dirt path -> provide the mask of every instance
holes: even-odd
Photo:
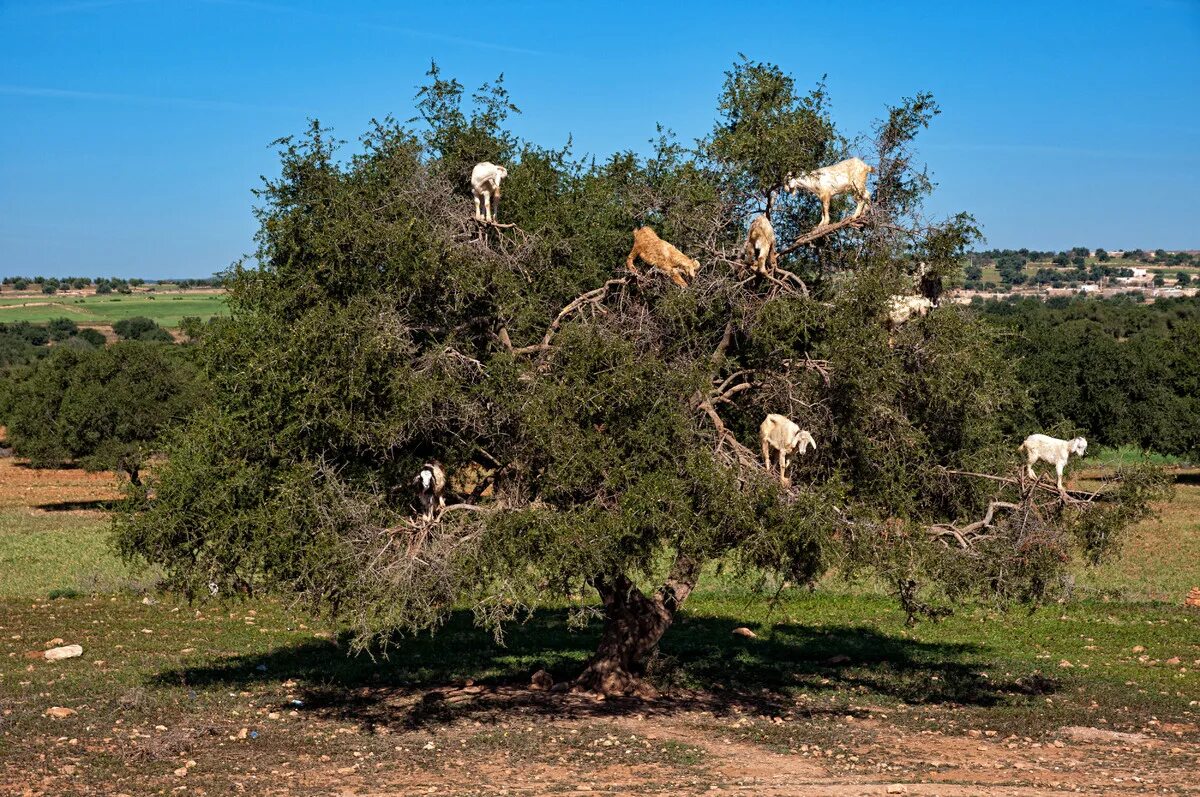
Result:
[[[955,797],[959,795],[1200,794],[1200,730],[1195,725],[1155,726],[1144,733],[1117,733],[1101,727],[1059,727],[1028,738],[969,728],[945,730],[957,713],[952,708],[924,709],[902,718],[882,709],[861,709],[855,716],[729,706],[699,694],[682,700],[609,705],[589,697],[470,687],[404,695],[366,689],[352,697],[357,711],[347,714],[345,702],[298,710],[285,684],[282,693],[250,696],[238,710],[213,713],[163,705],[146,713],[137,705],[117,716],[91,716],[88,705],[67,720],[37,719],[38,732],[0,739],[0,793],[29,795],[136,795],[149,793],[377,796],[424,794],[481,795],[587,795],[591,794],[821,796],[904,794]],[[914,729],[929,720],[934,729]]]

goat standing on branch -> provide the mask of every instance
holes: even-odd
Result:
[[[765,274],[776,269],[778,264],[778,255],[776,249],[776,235],[770,220],[766,214],[760,214],[754,218],[749,228],[748,235],[744,248],[743,257],[746,264],[759,274]]]
[[[867,178],[875,169],[858,158],[850,158],[839,163],[797,176],[789,172],[783,189],[793,195],[802,188],[814,194],[820,199],[822,206],[822,217],[819,226],[830,225],[830,202],[836,196],[849,193],[854,195],[857,201],[857,206],[851,218],[859,218],[869,204],[870,196],[867,186]]]
[[[508,174],[505,167],[484,161],[475,165],[472,171],[471,178],[472,193],[475,205],[475,216],[477,220],[494,223],[500,195],[500,183]]]
[[[933,308],[933,302],[924,296],[906,295],[897,295],[891,297],[888,302],[888,324],[889,330],[894,331],[914,317],[923,317]]]
[[[1068,441],[1041,434],[1034,434],[1027,437],[1018,449],[1026,453],[1027,459],[1026,474],[1031,479],[1038,479],[1032,466],[1039,460],[1055,465],[1059,493],[1065,495],[1062,479],[1064,470],[1071,454],[1076,454],[1082,457],[1086,453],[1087,441],[1082,437],[1076,437]]]
[[[775,414],[768,414],[760,426],[760,440],[764,466],[769,472],[771,468],[770,449],[774,448],[778,453],[780,482],[783,487],[790,487],[790,481],[786,475],[788,454],[799,449],[799,454],[804,454],[809,448],[816,449],[815,440],[809,432],[800,429],[798,425],[783,415]]]
[[[661,239],[652,228],[645,226],[634,231],[634,244],[627,258],[626,267],[631,273],[639,274],[634,264],[635,258],[639,257],[646,263],[667,275],[677,285],[686,288],[687,284],[681,273],[693,278],[700,268],[700,261],[688,257],[671,244]]]
[[[444,494],[446,483],[445,470],[435,461],[423,465],[413,483],[417,486],[424,517],[428,520],[433,518],[435,508],[445,508]]]

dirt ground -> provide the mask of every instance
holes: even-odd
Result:
[[[120,497],[117,476],[111,472],[87,472],[81,468],[59,469],[32,469],[20,460],[9,457],[0,457],[0,510],[22,508],[34,514],[45,513],[50,511],[95,512],[103,508],[104,503]],[[0,426],[0,440],[4,440],[4,428]]]
[[[86,708],[66,720],[44,719],[35,762],[20,754],[0,763],[0,793],[30,795],[252,794],[273,795],[579,795],[596,793],[653,795],[720,794],[785,795],[1002,795],[1200,793],[1200,746],[1195,727],[1152,726],[1140,733],[1118,733],[1098,727],[1064,727],[1037,738],[1003,734],[983,727],[944,730],[947,711],[859,709],[839,716],[805,708],[715,702],[707,695],[648,702],[599,701],[587,696],[468,686],[415,695],[362,692],[350,718],[344,705],[291,709],[292,698],[269,702],[236,717],[192,719],[174,727],[144,723],[87,724]],[[931,719],[943,730],[916,730],[913,726]]]

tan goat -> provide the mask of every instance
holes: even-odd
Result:
[[[776,236],[772,225],[768,217],[763,213],[754,218],[749,228],[748,234],[743,253],[743,259],[754,271],[760,274],[764,274],[778,266],[778,255],[776,249]]]
[[[830,225],[830,203],[835,196],[852,193],[858,202],[852,218],[858,218],[870,203],[870,196],[867,186],[868,175],[875,169],[857,157],[798,176],[788,173],[783,189],[792,195],[802,188],[816,195],[822,203],[822,217],[819,226]]]
[[[646,263],[667,275],[677,285],[686,287],[687,283],[681,274],[685,274],[689,277],[694,277],[700,266],[699,261],[688,257],[671,244],[659,238],[652,228],[645,226],[634,231],[634,244],[628,256],[626,266],[628,270],[635,274],[639,274],[634,264],[635,258],[639,257]]]
[[[805,453],[809,448],[816,449],[815,440],[809,432],[800,429],[798,425],[783,415],[775,414],[768,414],[760,426],[760,440],[764,466],[769,472],[771,468],[770,449],[775,449],[778,453],[780,482],[783,487],[790,487],[790,480],[786,477],[788,455],[798,449],[800,454]]]

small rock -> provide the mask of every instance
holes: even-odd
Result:
[[[845,654],[837,654],[826,660],[825,664],[834,666],[847,663],[851,661],[851,657]]]
[[[238,739],[246,739],[249,734],[248,728],[243,727],[238,731],[237,736]]]
[[[1194,608],[1200,608],[1200,586],[1193,586],[1185,598],[1185,605]]]
[[[70,716],[76,714],[75,710],[70,708],[58,706],[54,706],[45,710],[45,715],[57,719],[62,719]]]
[[[732,630],[732,634],[752,639],[757,638],[757,634],[747,627],[738,627]]]
[[[1174,656],[1168,659],[1164,662],[1168,665],[1178,665],[1181,663],[1181,659],[1177,656]]]
[[[64,644],[64,639],[60,638],[55,638],[50,640],[46,643],[46,647],[50,647],[59,646]]]
[[[1136,645],[1131,649],[1133,653],[1141,653],[1145,652],[1146,648],[1141,645]]]
[[[53,661],[77,657],[81,656],[83,652],[83,648],[77,644],[59,647],[55,647],[45,651],[43,655],[46,660]]]
[[[886,794],[902,794],[906,793],[906,787],[901,784],[889,784],[886,789]]]
[[[77,770],[76,765],[67,764],[60,768],[60,772],[65,775],[70,776],[75,774]]]
[[[531,682],[531,688],[535,690],[550,690],[554,685],[554,679],[544,669],[540,669],[532,675]]]
[[[1075,666],[1068,660],[1064,659],[1059,662],[1058,666],[1061,668],[1072,668]]]
[[[188,769],[185,765],[185,767],[181,767],[174,770],[174,775],[178,777],[185,777],[188,773]]]

